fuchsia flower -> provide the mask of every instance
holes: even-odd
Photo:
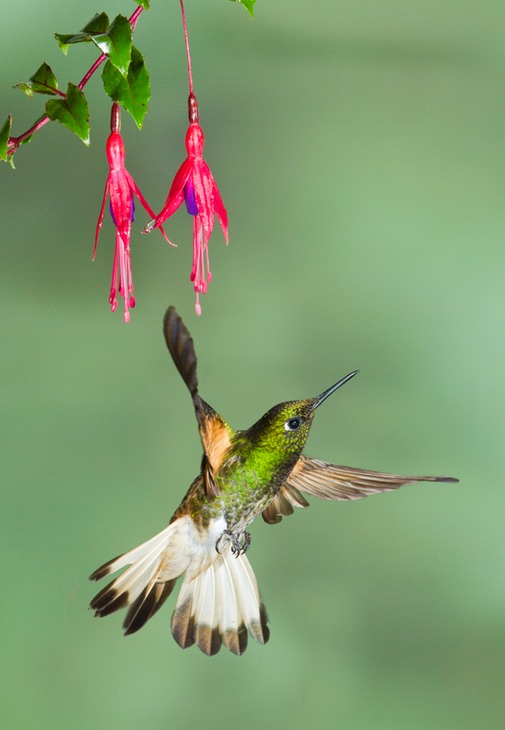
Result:
[[[187,211],[193,218],[193,261],[190,279],[193,283],[196,294],[195,310],[198,316],[202,313],[198,295],[206,293],[208,285],[212,278],[209,262],[208,244],[214,227],[214,218],[216,214],[228,245],[228,216],[215,180],[207,164],[203,159],[204,135],[199,123],[199,117],[197,101],[194,95],[188,37],[183,2],[180,0],[186,47],[190,93],[188,103],[190,125],[187,131],[185,141],[187,156],[177,172],[171,186],[163,210],[144,228],[145,232],[149,232],[158,227],[179,208],[184,200]]]
[[[197,121],[192,121],[188,129],[185,142],[188,155],[177,172],[162,210],[145,228],[149,231],[159,226],[179,208],[183,201],[185,201],[187,212],[193,216],[193,262],[190,279],[193,283],[196,294],[195,310],[197,314],[202,314],[198,295],[206,293],[208,285],[212,278],[209,263],[208,243],[214,227],[214,216],[217,215],[227,244],[228,242],[228,216],[218,188],[208,166],[202,157],[204,142],[204,134]],[[196,108],[196,99],[190,94],[190,110]]]
[[[135,216],[135,204],[134,200],[135,194],[147,212],[151,217],[155,215],[130,174],[125,167],[125,147],[120,132],[120,118],[119,105],[114,101],[111,116],[111,133],[107,140],[106,151],[109,169],[100,212],[96,228],[94,248],[92,260],[95,259],[99,234],[103,221],[105,206],[108,194],[110,198],[110,211],[116,230],[116,239],[109,302],[113,313],[117,307],[117,294],[124,299],[124,321],[129,323],[130,315],[129,309],[135,306],[130,256],[130,246],[131,224]],[[160,229],[167,242],[171,244],[163,229],[160,225]]]

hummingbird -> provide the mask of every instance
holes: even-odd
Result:
[[[163,330],[168,350],[191,395],[203,448],[200,471],[165,529],[147,541],[104,564],[92,573],[90,580],[99,580],[121,569],[127,568],[93,598],[90,605],[96,616],[103,617],[123,608],[128,608],[123,624],[125,636],[138,631],[161,607],[172,592],[178,577],[184,576],[171,621],[171,632],[180,647],[187,648],[195,644],[208,656],[216,654],[223,645],[234,654],[241,655],[247,647],[248,635],[261,644],[269,640],[266,609],[260,595],[256,578],[246,554],[251,542],[247,528],[260,513],[267,524],[276,524],[299,508],[310,506],[304,495],[330,500],[354,500],[417,482],[457,482],[455,478],[436,476],[408,476],[351,468],[308,457],[302,453],[318,408],[330,396],[357,374],[354,370],[316,397],[280,403],[273,407],[247,430],[235,430],[199,395],[196,356],[192,337],[173,305],[165,314]]]

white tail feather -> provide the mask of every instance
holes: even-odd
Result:
[[[173,524],[170,525],[150,539],[133,549],[110,561],[96,571],[93,575],[102,571],[107,568],[106,572],[102,572],[102,576],[110,574],[126,566],[135,563],[143,558],[153,550],[159,549],[160,544],[165,543],[168,536],[173,530]]]
[[[230,567],[230,561],[223,556],[216,566],[216,572],[218,575],[220,588],[219,599],[220,603],[219,620],[219,626],[221,633],[230,632],[237,632],[240,625],[240,618],[239,611],[235,589]],[[226,554],[231,555],[228,549]]]
[[[241,587],[237,593],[237,597],[242,619],[251,635],[259,642],[263,644],[263,632],[261,612],[261,602],[256,579],[249,562],[245,557],[241,560],[234,560],[229,562],[232,569],[234,584]]]
[[[247,631],[258,643],[264,643],[268,640],[269,634],[265,610],[260,598],[255,577],[246,555],[234,556],[228,545],[221,554],[217,555],[214,562],[191,580],[185,579],[178,598],[172,621],[172,632],[177,642],[184,648],[196,642],[200,649],[209,655],[217,652],[222,642],[233,653],[242,654],[247,645]]]
[[[148,583],[151,581],[158,569],[160,560],[160,552],[166,547],[165,542],[160,542],[144,556],[140,558],[126,569],[114,582],[114,590],[121,593],[127,591],[130,604],[134,602]]]
[[[161,606],[171,592],[178,576],[185,574],[172,619],[172,634],[181,647],[185,648],[195,643],[208,655],[215,654],[223,643],[233,653],[242,654],[247,645],[247,631],[258,643],[265,643],[269,636],[265,610],[261,601],[255,576],[245,555],[234,556],[228,544],[220,554],[215,547],[217,538],[223,531],[223,520],[215,521],[204,534],[200,533],[190,518],[185,516],[175,521],[153,538],[107,563],[92,574],[91,578],[97,580],[126,566],[126,570],[96,596],[90,604],[97,616],[104,616],[124,607],[130,607],[123,625],[127,634],[138,631]]]

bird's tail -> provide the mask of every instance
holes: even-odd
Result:
[[[172,634],[182,649],[196,644],[207,655],[215,655],[223,645],[235,654],[242,654],[247,647],[248,632],[258,643],[266,643],[269,637],[265,607],[261,600],[255,576],[246,555],[234,557],[228,543],[219,555],[212,546],[212,551],[195,549],[195,529],[188,517],[181,517],[148,541],[101,566],[90,576],[90,580],[98,580],[122,568],[127,569],[95,596],[90,604],[96,616],[105,616],[122,608],[128,608],[123,625],[126,635],[138,631],[160,608],[173,590],[177,577],[185,573],[184,579],[172,618]]]
[[[211,565],[192,579],[184,578],[171,622],[172,633],[176,641],[184,649],[196,643],[205,654],[212,655],[218,652],[222,644],[233,653],[239,655],[247,648],[248,633],[258,642],[262,644],[268,642],[269,632],[265,607],[261,600],[255,576],[247,557],[244,554],[234,557],[228,544],[223,551]]]

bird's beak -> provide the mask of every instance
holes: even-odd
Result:
[[[360,371],[356,370],[347,375],[341,379],[335,384],[325,391],[315,399],[315,402],[312,408],[313,411],[333,393],[344,384],[356,375]]]

